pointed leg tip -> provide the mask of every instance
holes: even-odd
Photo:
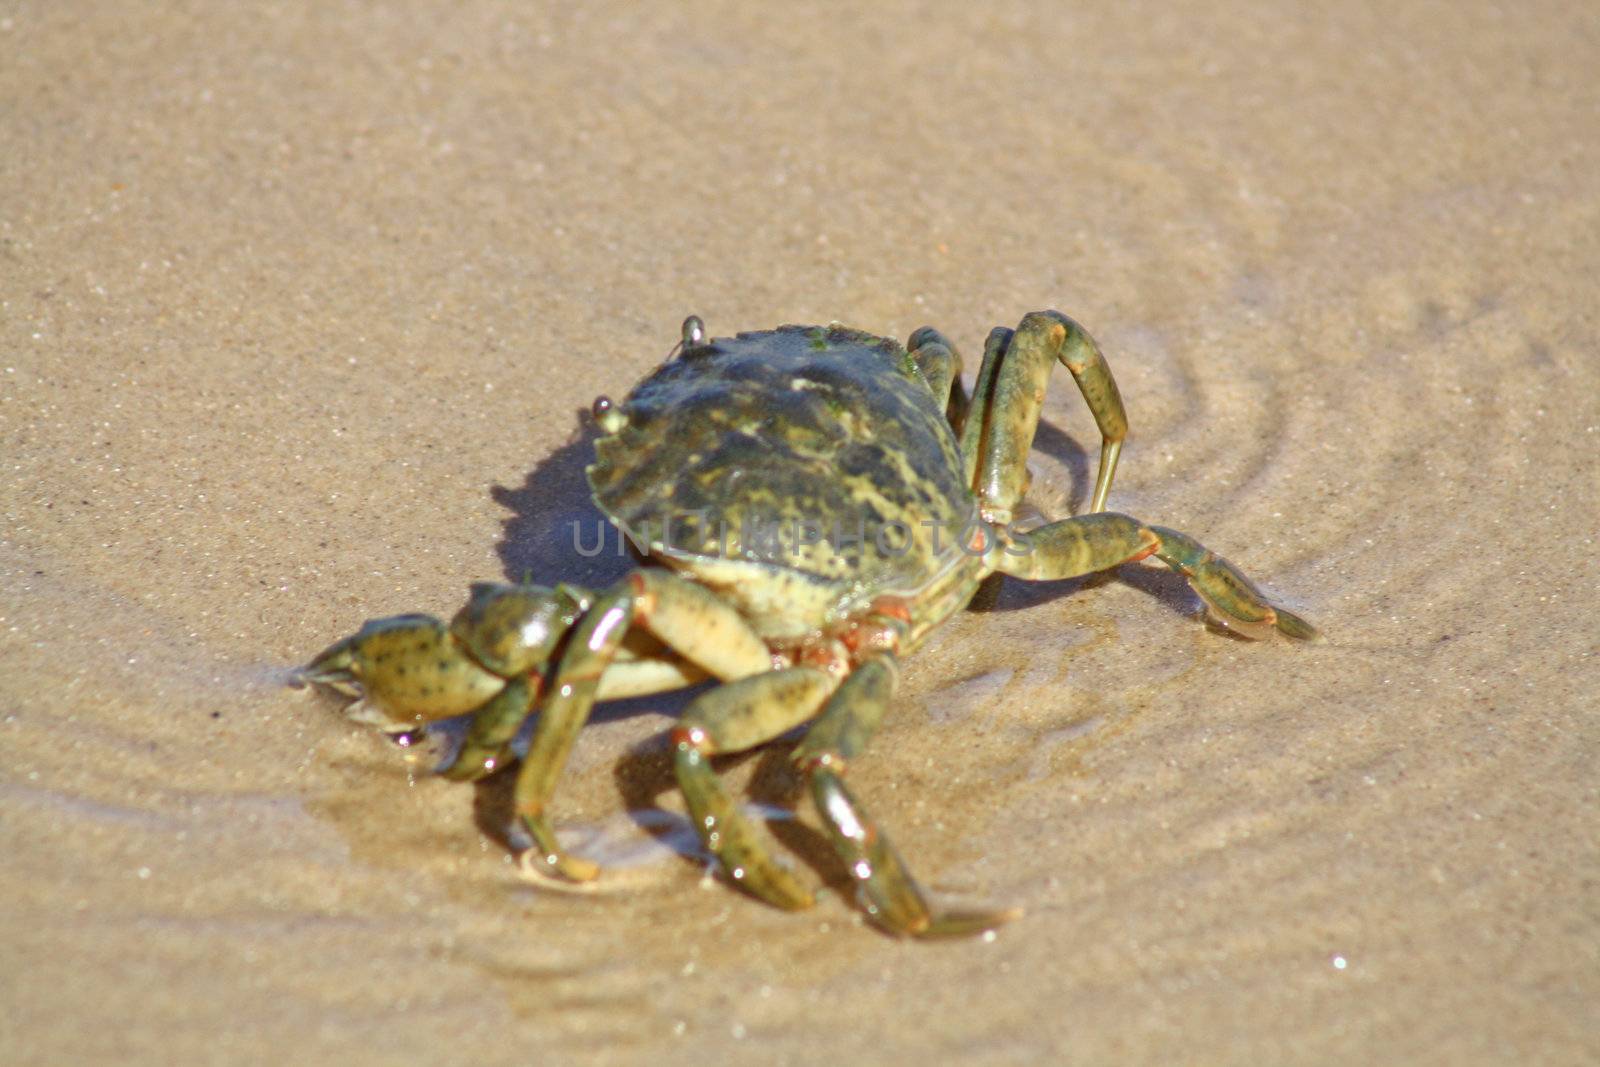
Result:
[[[1259,641],[1268,637],[1273,633],[1275,624],[1271,617],[1247,619],[1223,610],[1208,602],[1204,619],[1216,632],[1252,641]]]
[[[995,930],[1022,917],[1024,910],[1018,906],[1004,909],[954,909],[935,914],[922,929],[907,932],[919,939],[959,938],[979,935],[992,936]]]
[[[516,862],[520,871],[531,880],[544,880],[555,879],[568,882],[581,883],[593,882],[601,875],[601,869],[599,865],[591,861],[559,853],[546,853],[539,849],[526,849],[517,855]]]
[[[798,892],[779,900],[769,900],[768,902],[784,911],[803,911],[812,908],[815,903],[815,897],[810,891],[802,889]]]
[[[773,863],[769,866],[758,870],[755,865],[723,867],[723,873],[728,882],[771,906],[787,911],[799,911],[811,908],[815,902],[815,896],[786,865]]]
[[[1326,639],[1315,626],[1293,613],[1281,608],[1275,609],[1277,631],[1290,638],[1310,643],[1323,643]]]
[[[453,760],[435,768],[435,774],[439,777],[449,781],[462,782],[472,782],[481,777],[476,768],[459,760]]]

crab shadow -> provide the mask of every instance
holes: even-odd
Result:
[[[1035,450],[1054,459],[1066,468],[1069,478],[1069,484],[1066,504],[1069,513],[1076,514],[1082,509],[1088,499],[1091,486],[1090,462],[1088,453],[1075,439],[1042,417],[1038,424],[1033,446]]]
[[[731,790],[751,817],[761,819],[786,856],[798,859],[824,884],[844,893],[852,883],[848,872],[823,834],[797,821],[792,814],[803,793],[803,781],[791,758],[803,732],[802,728],[749,752],[713,759],[718,777],[728,777],[737,767],[753,762],[747,785],[741,790]],[[660,798],[679,789],[668,740],[657,736],[633,747],[614,767],[614,781],[634,822],[669,848],[683,839],[673,831],[677,820],[644,813],[666,813]],[[698,849],[684,855],[702,865],[710,863],[710,854]]]
[[[563,581],[597,589],[612,584],[636,564],[625,548],[625,542],[593,503],[584,469],[594,459],[594,444],[599,434],[585,412],[575,412],[575,427],[567,441],[530,471],[520,488],[496,487],[490,492],[494,500],[510,513],[504,522],[498,551],[507,580],[514,582],[528,580],[548,586]]]

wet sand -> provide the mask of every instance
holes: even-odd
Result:
[[[1314,13],[1297,4],[1056,10],[1046,4],[814,6],[782,14],[745,5],[468,5],[83,8],[27,3],[0,13],[0,917],[0,1046],[8,1063],[529,1062],[838,1062],[1574,1063],[1600,1059],[1600,831],[1596,539],[1599,523],[1600,29],[1581,5],[1392,4]],[[913,865],[944,899],[1025,907],[993,940],[900,944],[863,926],[804,814],[773,829],[828,895],[808,914],[767,910],[657,842],[684,829],[659,737],[682,700],[632,701],[586,730],[556,801],[559,822],[615,868],[602,893],[564,894],[520,881],[501,841],[506,787],[450,785],[315,694],[284,687],[287,670],[372,615],[455,609],[473,579],[602,580],[622,563],[578,557],[563,524],[587,517],[585,408],[656,364],[691,311],[717,332],[834,319],[899,337],[934,322],[976,359],[988,329],[1042,306],[1066,310],[1098,336],[1122,385],[1133,427],[1112,506],[1201,537],[1324,628],[1326,644],[1246,643],[1208,631],[1180,580],[1143,564],[1102,580],[1006,587],[988,609],[959,615],[909,664],[896,711],[852,779]],[[1048,396],[1031,499],[1052,515],[1083,504],[1097,442],[1064,374]],[[763,802],[786,797],[781,747],[729,770]]]

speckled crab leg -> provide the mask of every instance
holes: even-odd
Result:
[[[793,756],[807,778],[817,808],[834,847],[855,880],[865,908],[875,923],[891,933],[921,937],[958,936],[981,932],[1018,916],[1018,911],[933,910],[888,839],[844,783],[847,764],[863,751],[889,707],[899,673],[893,655],[884,653],[863,663],[839,686]]]
[[[476,781],[498,769],[508,757],[509,745],[530,713],[539,693],[539,681],[526,677],[517,677],[507,681],[504,689],[474,714],[466,736],[448,764],[437,769],[440,776],[457,781]]]
[[[795,667],[744,678],[705,693],[692,703],[671,735],[676,773],[695,828],[731,880],[760,899],[784,909],[808,908],[813,895],[788,868],[772,859],[763,835],[727,794],[709,761],[715,755],[743,751],[774,739],[812,717],[838,683],[831,674],[811,667]]]
[[[959,442],[965,476],[969,486],[975,486],[985,449],[989,423],[994,406],[995,384],[1014,333],[1010,328],[996,326],[986,338],[984,352],[975,383],[967,418],[959,432]],[[1030,433],[1028,440],[1030,447],[1032,438]]]
[[[1029,580],[1054,580],[1079,576],[1153,556],[1185,576],[1218,624],[1248,637],[1261,638],[1274,628],[1292,638],[1309,641],[1318,635],[1314,627],[1291,612],[1268,601],[1236,567],[1184,533],[1158,526],[1147,526],[1124,514],[1105,512],[1057,521],[1025,533],[1012,531],[1008,540],[990,547],[985,563],[1002,573]]]
[[[519,821],[534,840],[541,861],[536,868],[576,881],[593,879],[599,872],[593,864],[563,854],[544,811],[575,741],[591,711],[602,678],[631,626],[641,625],[676,652],[718,678],[734,679],[771,670],[771,654],[764,643],[735,611],[701,587],[661,569],[640,569],[631,573],[600,596],[576,626],[550,684],[549,692],[515,785],[514,804]]]
[[[461,781],[476,781],[497,770],[507,759],[511,742],[532,710],[541,693],[540,680],[523,677],[510,680],[502,692],[476,712],[461,746],[449,763],[439,769],[440,776]],[[689,661],[667,658],[649,657],[614,661],[606,666],[600,678],[594,699],[599,702],[649,695],[684,688],[704,680],[707,673]]]
[[[961,378],[963,365],[960,355],[951,342],[935,329],[930,326],[921,328],[912,334],[907,343],[908,352],[927,382],[939,406],[956,432],[960,434],[969,410],[969,403]]]
[[[1026,458],[1032,446],[1052,365],[1058,361],[1070,371],[1102,434],[1102,450],[1089,512],[1103,511],[1128,426],[1122,400],[1108,365],[1092,337],[1070,318],[1052,310],[1025,315],[1015,332],[997,329],[989,337],[969,416],[961,434],[962,456],[985,518],[999,526],[1009,522],[1026,489]]]

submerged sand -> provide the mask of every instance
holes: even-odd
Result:
[[[1577,1063],[1600,1059],[1600,833],[1596,531],[1600,524],[1600,26],[1582,5],[1206,5],[584,5],[23,5],[0,13],[0,1024],[6,1063],[726,1062]],[[587,405],[655,365],[690,311],[718,332],[833,319],[898,336],[935,322],[975,357],[989,327],[1058,306],[1094,330],[1114,365],[1134,424],[1113,506],[1199,535],[1325,629],[1325,645],[1249,644],[1207,631],[1181,581],[1145,565],[1101,581],[1006,586],[994,605],[956,618],[910,663],[896,711],[854,781],[915,867],[946,898],[1025,907],[993,940],[899,944],[861,924],[805,816],[774,828],[830,892],[811,913],[780,914],[702,878],[697,864],[656,843],[683,830],[659,738],[680,700],[631,702],[585,732],[557,801],[559,821],[616,869],[605,893],[563,894],[520,881],[501,841],[506,787],[449,785],[317,695],[284,687],[287,670],[371,615],[455,608],[478,578],[605,579],[623,563],[579,558],[564,524],[594,517],[582,483]],[[1032,498],[1055,515],[1083,502],[1096,441],[1065,375],[1048,398]],[[780,751],[729,771],[765,802],[788,792]]]

